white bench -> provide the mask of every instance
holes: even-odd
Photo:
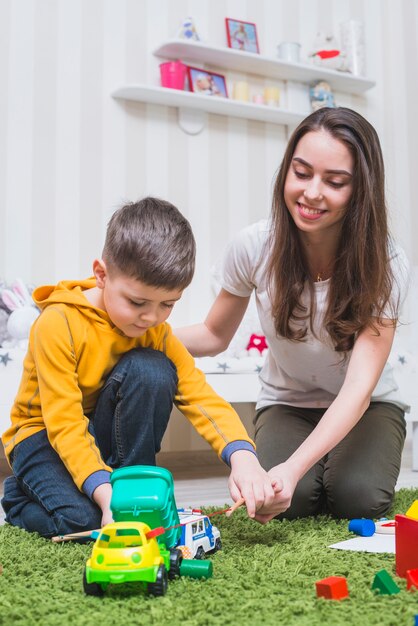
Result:
[[[231,403],[255,403],[257,399],[260,389],[260,383],[258,375],[253,373],[243,373],[239,374],[207,374],[206,377],[208,382],[219,395]]]

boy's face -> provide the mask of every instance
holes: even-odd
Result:
[[[141,337],[148,329],[163,323],[169,316],[174,306],[175,302],[179,300],[182,294],[181,289],[167,290],[163,288],[149,286],[134,278],[119,274],[109,275],[102,261],[95,261],[93,267],[96,278],[96,282],[100,292],[99,307],[106,311],[114,325],[128,337]]]

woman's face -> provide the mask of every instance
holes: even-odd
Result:
[[[346,212],[352,195],[354,162],[351,153],[344,143],[336,139],[325,130],[310,131],[302,137],[297,145],[285,180],[284,195],[286,205],[298,229],[308,234],[320,233],[338,236],[340,232],[341,222]]]

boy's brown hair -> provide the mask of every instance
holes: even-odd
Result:
[[[190,224],[177,208],[168,202],[155,197],[146,197],[137,202],[124,205],[113,214],[108,224],[103,253],[103,258],[110,274],[120,273],[138,280],[149,286],[168,289],[184,289],[191,283],[195,267],[195,241]]]

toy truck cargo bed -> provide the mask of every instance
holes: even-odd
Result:
[[[115,521],[139,521],[146,524],[151,528],[163,527],[167,529],[165,533],[158,537],[158,542],[163,543],[169,548],[176,546],[180,540],[181,528],[169,528],[180,524],[175,499],[173,478],[170,472],[163,467],[145,466],[128,466],[114,470],[111,475],[112,492],[111,509]]]

